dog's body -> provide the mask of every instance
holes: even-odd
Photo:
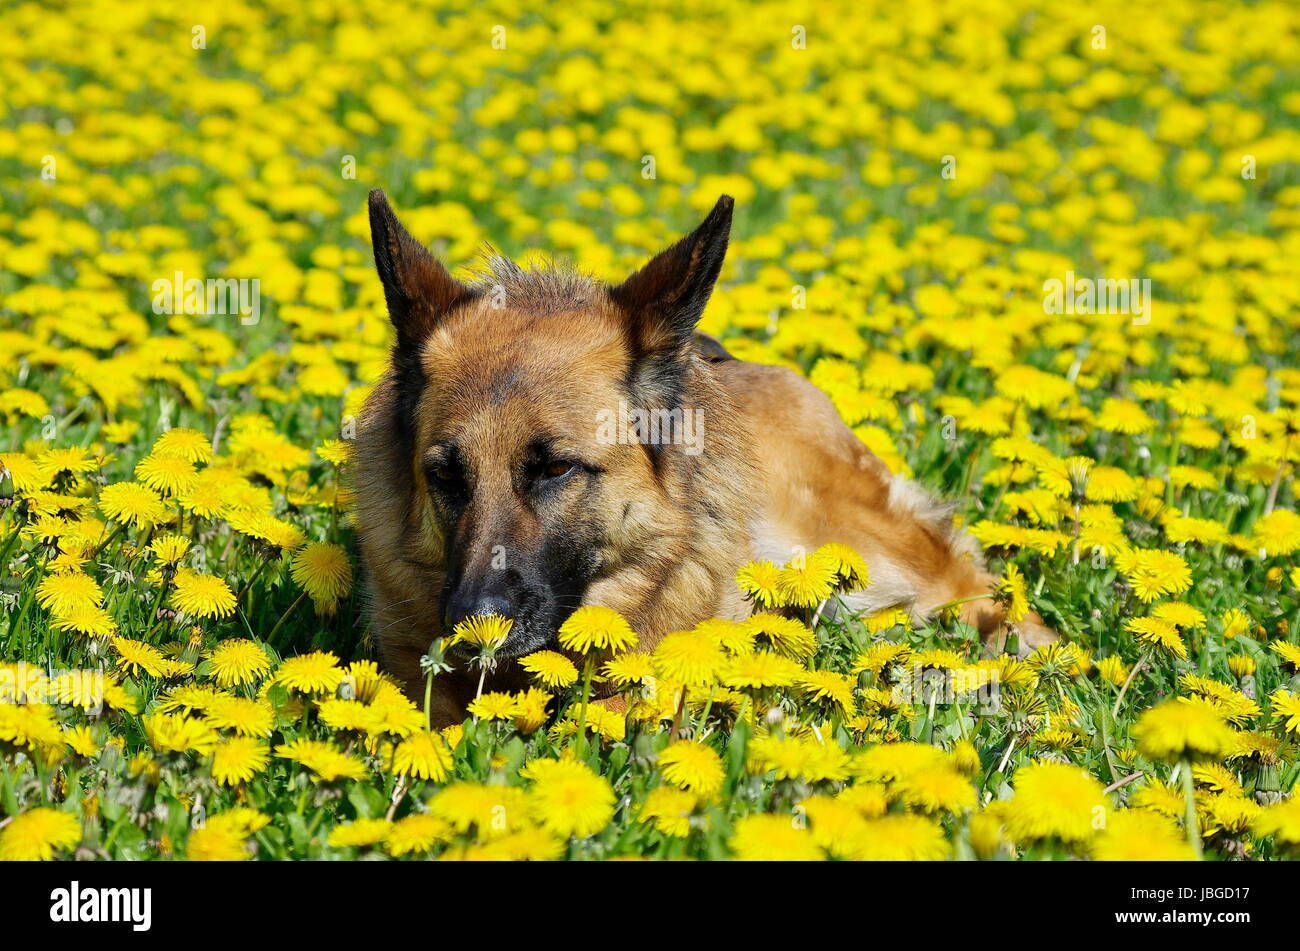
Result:
[[[893,475],[848,429],[824,394],[789,369],[737,361],[693,330],[725,254],[731,207],[725,198],[699,229],[614,289],[566,272],[526,272],[499,258],[477,287],[459,284],[401,228],[380,192],[370,198],[376,260],[397,334],[392,366],[366,404],[353,456],[359,535],[381,661],[416,695],[424,694],[419,659],[458,619],[493,612],[515,620],[492,688],[513,689],[524,684],[513,658],[550,645],[557,626],[580,604],[602,604],[622,612],[648,649],[666,634],[711,617],[742,618],[751,612],[734,579],[744,562],[767,558],[779,564],[828,542],[846,543],[867,559],[873,584],[847,602],[856,611],[902,606],[921,616],[946,602],[988,593],[993,579],[982,570],[976,545],[955,531],[948,514],[915,485]],[[478,676],[460,668],[435,680],[433,714],[437,723],[459,722]],[[982,598],[961,605],[962,617],[989,637],[1003,622],[998,602]],[[627,407],[649,410],[666,423],[654,445],[626,435]],[[1032,644],[1055,639],[1034,617],[1022,625],[1022,638]],[[692,442],[689,420],[700,424]]]

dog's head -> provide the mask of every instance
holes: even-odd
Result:
[[[513,619],[512,631],[497,657],[516,657],[545,646],[596,581],[652,555],[663,488],[662,471],[676,453],[698,453],[704,445],[685,380],[695,354],[691,336],[724,261],[733,203],[724,195],[700,227],[615,287],[563,272],[525,271],[502,259],[492,259],[480,281],[458,282],[398,221],[381,190],[370,194],[370,219],[376,264],[396,334],[391,371],[393,436],[410,467],[413,513],[407,530],[435,537],[445,574],[430,632],[445,632],[470,615],[497,614]]]

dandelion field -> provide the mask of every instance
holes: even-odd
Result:
[[[56,7],[8,2],[0,19],[0,354],[0,859],[1151,859],[1228,861],[1295,858],[1300,844],[1300,528],[1296,480],[1300,441],[1300,7],[1196,0],[1060,6],[1035,0],[821,4],[797,15],[784,3],[488,5],[249,2],[196,14],[158,2],[71,2]],[[371,257],[364,198],[383,186],[411,231],[451,267],[470,267],[487,241],[521,260],[552,253],[613,282],[698,221],[723,192],[738,200],[730,254],[701,326],[741,359],[788,365],[809,377],[885,464],[949,498],[985,552],[1012,622],[993,651],[948,610],[929,620],[826,609],[870,578],[851,551],[741,569],[756,612],[747,622],[713,621],[645,646],[617,615],[585,608],[560,630],[560,648],[525,660],[536,686],[516,695],[484,690],[464,724],[441,730],[377,668],[353,539],[348,453],[360,406],[386,364],[391,335]],[[1046,288],[1077,277],[1151,288],[1145,305],[1117,314],[1051,306]],[[259,295],[219,311],[185,304],[187,280],[242,280]],[[1014,622],[1031,606],[1066,640],[1017,655]],[[588,700],[596,678],[628,699],[627,714]]]

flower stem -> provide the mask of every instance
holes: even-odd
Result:
[[[426,723],[426,730],[432,733],[431,716],[431,692],[434,673],[431,669],[426,676],[426,680],[424,698],[424,711]]]
[[[249,591],[263,570],[271,563],[272,559],[267,558],[261,561],[256,569],[236,596],[236,602],[242,602],[244,597]]]
[[[125,523],[119,523],[116,527],[94,551],[91,555],[89,560],[93,563],[103,551],[125,530]]]
[[[9,556],[14,545],[18,539],[22,528],[21,524],[16,524],[14,530],[7,538],[2,552],[0,552],[0,573],[7,567]]]
[[[1185,829],[1188,841],[1199,860],[1203,857],[1202,843],[1196,816],[1194,794],[1194,785],[1190,761],[1184,759],[1180,762],[1181,776],[1185,805]]]
[[[307,597],[307,592],[304,590],[281,617],[266,638],[267,643],[275,646],[275,638],[290,617]]]
[[[35,575],[18,615],[9,630],[8,643],[12,643],[13,637],[23,626],[23,622],[34,599],[36,590],[44,573],[50,559],[49,553],[47,552],[40,569]],[[22,632],[22,641],[18,657],[26,660],[27,640],[27,634],[25,628]]]
[[[580,760],[585,753],[585,731],[587,716],[588,701],[592,676],[592,659],[589,654],[584,660],[583,681],[576,747]]]
[[[1118,717],[1120,708],[1127,691],[1138,673],[1145,665],[1145,656],[1137,660],[1121,688],[1112,709],[1112,718]]]
[[[699,720],[695,735],[695,739],[699,740],[704,732],[711,709],[714,698],[715,688],[711,686],[710,691]]]

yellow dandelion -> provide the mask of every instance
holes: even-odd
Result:
[[[15,817],[4,827],[0,829],[0,861],[48,861],[54,858],[56,852],[74,848],[81,839],[81,827],[75,815],[61,810],[37,806]]]
[[[712,748],[693,740],[676,740],[658,754],[658,764],[666,781],[673,785],[690,791],[703,798],[710,798],[721,789],[725,775],[721,758]]]
[[[579,675],[576,666],[564,655],[554,651],[542,650],[530,654],[522,658],[518,662],[523,669],[534,675],[535,679],[547,687],[554,689],[567,687],[575,683]]]
[[[226,688],[255,683],[271,670],[271,663],[265,652],[253,641],[243,638],[233,638],[222,642],[208,655],[207,663],[217,684]]]
[[[207,618],[219,618],[228,616],[234,612],[236,601],[235,596],[226,582],[215,576],[182,568],[178,570],[175,579],[175,589],[172,594],[171,603],[180,611],[192,617]]]
[[[579,606],[560,626],[557,638],[562,648],[584,654],[592,650],[618,652],[628,650],[637,644],[637,637],[626,620],[621,614],[607,607],[598,605]]]
[[[741,591],[760,607],[768,608],[781,606],[779,587],[780,569],[771,561],[754,561],[744,565],[737,571],[736,582]]]
[[[351,565],[342,547],[329,542],[312,542],[295,551],[291,563],[291,573],[293,580],[303,588],[311,598],[319,614],[333,615],[340,600],[348,596],[352,585],[352,572]]]

